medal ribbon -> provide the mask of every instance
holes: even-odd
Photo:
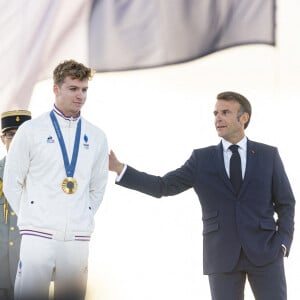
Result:
[[[75,170],[79,149],[79,144],[81,132],[81,119],[78,120],[75,137],[74,146],[71,163],[70,165],[68,157],[62,133],[59,124],[55,115],[53,111],[51,111],[50,114],[51,119],[58,139],[63,157],[66,173],[67,177],[73,177]]]

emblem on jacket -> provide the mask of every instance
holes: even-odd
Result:
[[[54,143],[54,140],[52,136],[50,135],[47,139],[47,143]]]
[[[85,133],[83,139],[84,139],[84,143],[83,144],[84,148],[89,149],[88,137]]]

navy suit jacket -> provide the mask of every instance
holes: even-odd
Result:
[[[225,170],[222,144],[194,150],[191,156],[183,166],[160,177],[141,172],[129,166],[121,180],[116,184],[157,197],[176,195],[190,188],[194,188],[202,207],[203,235],[203,268],[204,274],[218,273],[231,271],[236,265],[242,248],[250,261],[257,266],[262,266],[272,262],[277,258],[281,250],[281,244],[285,245],[288,253],[292,243],[294,228],[294,219],[295,199],[290,184],[280,157],[277,148],[248,140],[247,145],[247,156],[246,169],[243,183],[238,196],[235,192]]]

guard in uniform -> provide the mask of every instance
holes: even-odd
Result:
[[[5,163],[5,157],[0,160],[0,300],[13,299],[13,291],[17,267],[19,258],[20,242],[20,236],[17,224],[17,216],[8,203],[3,193],[3,174]],[[31,112],[24,110],[15,110],[6,112],[1,115],[2,134],[1,139],[6,148],[7,151],[15,133],[20,125],[31,118]]]

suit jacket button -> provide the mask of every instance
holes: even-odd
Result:
[[[13,241],[9,242],[9,246],[13,246],[15,244],[12,242]]]
[[[10,229],[10,231],[14,231],[15,229],[15,227],[11,226]]]

